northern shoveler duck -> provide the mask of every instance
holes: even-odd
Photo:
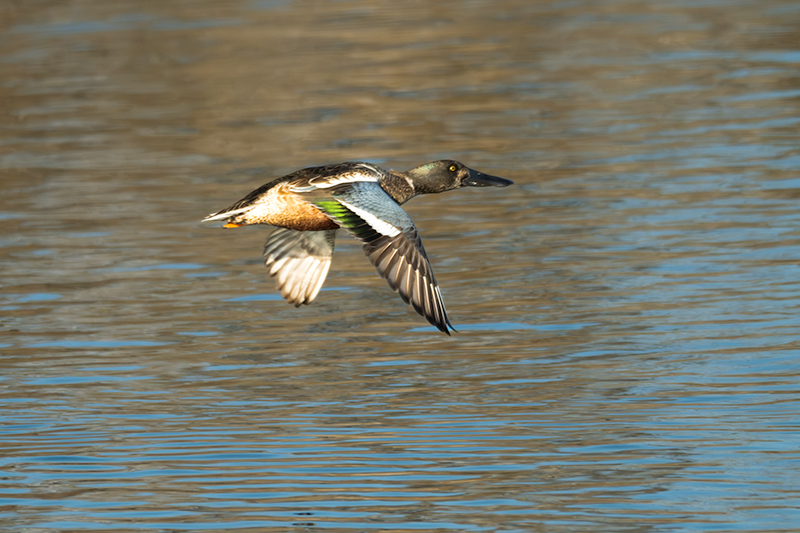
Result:
[[[296,306],[311,303],[318,294],[328,272],[333,254],[336,230],[341,227],[363,243],[364,253],[393,290],[418,313],[443,332],[450,335],[449,329],[455,331],[447,315],[440,291],[412,218],[399,206],[417,195],[443,192],[464,187],[506,187],[513,181],[477,172],[456,161],[442,160],[427,163],[404,172],[387,171],[365,162],[350,162],[303,169],[267,183],[225,209],[209,215],[203,221],[225,220],[225,229],[254,224],[268,224],[278,227],[267,239],[264,252],[266,265],[284,299]]]

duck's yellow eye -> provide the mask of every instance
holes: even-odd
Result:
[[[454,165],[451,165],[449,168],[449,169],[451,172],[455,172],[457,169],[458,168]]]

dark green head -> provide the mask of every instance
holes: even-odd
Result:
[[[457,161],[451,160],[438,160],[416,167],[404,173],[412,181],[415,194],[424,194],[437,193],[464,187],[504,187],[513,183],[513,181],[482,173],[469,168]]]

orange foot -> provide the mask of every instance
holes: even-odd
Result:
[[[240,224],[231,223],[227,223],[222,227],[225,228],[237,228],[243,226]]]

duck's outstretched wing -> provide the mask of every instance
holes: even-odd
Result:
[[[303,304],[309,304],[316,298],[327,275],[331,263],[334,247],[336,230],[314,231],[299,231],[278,227],[267,239],[264,250],[265,262],[271,276],[275,277],[276,285],[283,298],[297,307]]]
[[[364,180],[327,186],[327,198],[310,200],[323,212],[364,244],[363,251],[392,289],[398,292],[401,298],[441,331],[449,335],[451,330],[455,331],[447,315],[440,291],[416,228],[410,216],[382,189],[377,181]]]

